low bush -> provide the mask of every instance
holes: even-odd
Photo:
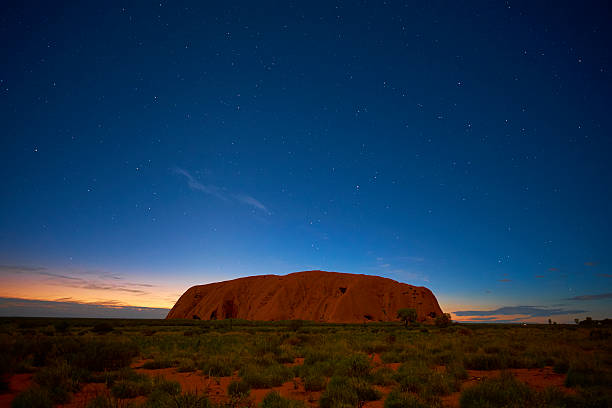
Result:
[[[98,395],[92,400],[87,403],[86,408],[119,408],[119,404],[117,400],[109,396]]]
[[[269,388],[279,386],[293,377],[292,369],[279,364],[266,367],[262,367],[251,365],[246,366],[241,369],[239,374],[243,381],[248,384],[252,388]]]
[[[111,393],[114,397],[123,399],[128,398],[133,398],[139,396],[145,396],[151,393],[153,386],[151,379],[145,375],[134,373],[135,372],[129,373],[126,371],[123,377],[114,381],[111,387]]]
[[[237,364],[234,363],[229,357],[225,356],[213,355],[215,356],[211,356],[201,363],[201,369],[204,375],[211,376],[220,377],[231,376],[236,368]]]
[[[191,372],[196,371],[196,367],[195,362],[191,359],[183,359],[179,361],[179,363],[177,369],[178,372]]]
[[[326,382],[326,377],[310,374],[303,377],[304,387],[306,391],[319,391],[323,390],[326,386],[327,380]]]
[[[155,360],[145,362],[142,367],[145,369],[151,369],[153,370],[158,369],[162,369],[172,367],[176,365],[176,362],[172,360],[168,359],[153,359]]]
[[[232,381],[228,386],[227,392],[230,397],[245,397],[249,395],[251,387],[250,388],[249,384],[243,381]]]
[[[11,405],[11,408],[53,408],[54,402],[49,392],[46,388],[43,388],[36,386],[27,389],[16,396]]]
[[[401,392],[398,390],[394,390],[389,393],[385,399],[384,404],[384,408],[428,408],[429,406],[420,401],[417,395],[411,393]]]
[[[138,355],[138,348],[134,343],[130,341],[110,339],[92,339],[88,340],[84,340],[78,351],[74,355],[69,356],[69,360],[77,367],[85,368],[92,371],[97,371],[114,370],[129,366],[133,358]]]
[[[534,393],[528,386],[515,379],[511,373],[507,372],[503,372],[499,378],[487,379],[480,383],[471,387],[466,388],[462,393],[460,397],[460,404],[461,408],[513,407],[520,408],[531,406],[534,400]]]
[[[304,403],[300,401],[288,399],[281,397],[279,393],[275,391],[272,391],[265,395],[265,396],[261,404],[260,403],[260,408],[304,408],[306,407]]]
[[[338,374],[344,376],[351,377],[364,378],[369,376],[371,370],[370,359],[366,355],[358,353],[360,354],[354,354],[344,359],[340,364],[339,370]]]
[[[502,360],[499,355],[479,353],[465,355],[464,363],[465,368],[475,370],[493,370],[505,368],[503,364]]]
[[[222,408],[213,403],[205,396],[189,392],[172,396],[165,394],[153,392],[142,407],[145,408]]]
[[[343,406],[357,406],[366,401],[373,401],[381,398],[381,394],[368,383],[362,379],[346,377],[334,376],[330,380],[319,401],[321,408],[335,408]]]
[[[59,404],[70,402],[71,393],[78,390],[85,373],[81,370],[76,369],[63,361],[48,367],[44,367],[37,372],[33,378],[34,382],[43,388],[48,390],[48,394],[54,403]]]
[[[395,372],[389,368],[385,367],[382,367],[372,373],[372,383],[377,385],[386,386],[393,384],[395,382],[393,378],[395,374]]]

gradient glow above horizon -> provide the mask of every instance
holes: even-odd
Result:
[[[0,158],[0,315],[18,315],[163,317],[183,291],[193,285],[257,274],[280,274],[313,269],[378,275],[432,289],[444,311],[463,321],[538,321],[612,317],[612,162],[610,8],[608,3],[474,2],[462,5],[451,2],[276,2],[153,2],[1,4],[0,120],[2,124]]]

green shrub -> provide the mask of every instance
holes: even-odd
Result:
[[[464,364],[467,369],[478,370],[493,370],[500,369],[504,368],[503,362],[499,355],[486,354],[480,353],[475,354],[470,354],[465,357]]]
[[[196,366],[193,360],[191,359],[183,359],[179,361],[179,362],[177,370],[179,372],[192,372],[196,370]]]
[[[504,407],[521,408],[531,406],[534,400],[534,393],[528,386],[515,379],[511,373],[507,372],[503,372],[499,378],[487,379],[480,383],[471,387],[465,389],[460,396],[460,404],[461,408],[483,408]]]
[[[70,402],[71,393],[79,389],[82,377],[86,374],[81,370],[75,369],[65,362],[61,362],[54,365],[40,369],[33,377],[34,382],[47,390],[50,397],[54,403],[59,404]]]
[[[153,382],[153,391],[164,393],[173,396],[175,396],[181,393],[181,386],[179,382],[168,380],[161,376],[157,376]]]
[[[326,386],[326,378],[322,376],[312,375],[314,374],[310,374],[303,377],[305,391],[319,391],[323,390]]]
[[[234,362],[230,360],[230,358],[226,356],[222,356],[214,355],[205,360],[202,364],[201,367],[203,374],[212,376],[219,377],[231,376],[234,372],[235,366]]]
[[[151,393],[153,386],[149,377],[145,375],[138,375],[138,374],[129,379],[121,379],[115,382],[114,383],[111,388],[111,392],[114,397],[123,399],[128,398],[133,398],[139,396],[145,396]]]
[[[133,358],[138,355],[138,349],[136,345],[129,341],[118,340],[105,338],[106,339],[97,339],[85,340],[78,352],[69,357],[75,366],[85,368],[92,371],[114,370],[129,366]]]
[[[156,359],[154,360],[145,362],[142,367],[145,369],[151,369],[153,370],[158,369],[162,369],[172,367],[176,364],[176,362],[168,359]]]
[[[17,395],[11,404],[11,408],[53,408],[54,402],[51,397],[47,389],[36,386],[33,386],[24,391]]]
[[[349,386],[347,378],[339,377],[332,377],[327,385],[326,389],[321,396],[319,402],[320,408],[336,408],[346,406],[356,407],[359,403],[359,397],[355,390],[354,390]]]
[[[264,399],[260,405],[260,408],[305,408],[305,404],[303,402],[294,400],[288,399],[281,397],[279,393],[275,391],[271,391],[265,395]]]
[[[243,381],[232,381],[228,386],[227,392],[230,397],[245,397],[249,395],[251,387],[250,388],[249,384]]]
[[[342,361],[341,365],[340,374],[345,376],[363,378],[369,376],[371,368],[370,363],[370,359],[366,355],[362,354],[355,354]]]
[[[144,408],[219,408],[214,404],[205,396],[201,396],[193,393],[185,393],[170,397],[166,394],[160,394],[153,392],[144,405]]]
[[[394,382],[393,378],[395,374],[395,372],[389,368],[385,367],[382,367],[372,373],[372,383],[377,385],[386,386],[393,384]]]
[[[334,376],[330,380],[325,390],[321,396],[319,403],[321,408],[335,408],[343,406],[356,406],[363,402],[377,400],[381,397],[380,393],[364,380],[359,378],[355,378]]]
[[[384,408],[428,408],[428,406],[422,403],[416,395],[411,393],[403,393],[398,390],[392,390],[387,396],[384,402]]]
[[[268,388],[280,386],[285,382],[291,379],[293,375],[291,369],[279,364],[266,367],[261,367],[252,365],[246,366],[240,370],[240,376],[244,382],[248,384],[252,388],[258,389],[259,388]]]
[[[118,401],[113,398],[108,396],[98,395],[86,405],[86,408],[119,408]]]

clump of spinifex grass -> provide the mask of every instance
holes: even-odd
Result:
[[[52,398],[48,389],[36,385],[29,388],[18,395],[13,401],[11,407],[14,408],[30,408],[34,407],[39,408],[51,408],[54,406],[54,402]]]
[[[469,387],[462,392],[460,399],[460,404],[461,408],[474,408],[505,407],[512,408],[535,407],[574,407],[591,406],[581,397],[577,397],[565,394],[560,390],[553,388],[548,388],[542,391],[537,391],[532,389],[525,384],[517,380],[510,372],[504,371],[499,378],[486,379],[482,382],[476,385]],[[597,404],[593,406],[605,406]]]
[[[263,388],[270,388],[282,385],[285,382],[294,377],[291,369],[279,364],[275,365],[271,365],[264,367],[252,365],[248,365],[242,368],[239,372],[239,374],[243,381],[252,388],[260,389]]]
[[[422,363],[416,362],[412,362],[403,364],[393,378],[398,383],[398,387],[401,392],[410,392],[422,395],[429,395],[434,396],[447,395],[455,391],[459,388],[459,384],[453,372],[437,372]]]
[[[359,406],[364,402],[377,400],[381,398],[381,394],[362,378],[334,376],[330,380],[319,401],[321,408],[333,408],[345,406]]]
[[[260,403],[260,408],[305,408],[306,406],[302,401],[298,401],[285,398],[281,397],[277,392],[271,391],[265,396],[261,404]]]
[[[142,368],[147,369],[162,369],[176,366],[178,364],[177,361],[165,358],[160,358],[158,357],[152,361],[148,361],[143,364]]]
[[[390,392],[387,396],[384,402],[384,408],[428,408],[433,407],[440,406],[439,401],[437,403],[425,402],[420,398],[416,394],[407,392],[402,392],[396,389]]]

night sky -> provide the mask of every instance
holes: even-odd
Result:
[[[115,316],[162,317],[187,287],[249,275],[280,274],[313,269],[378,275],[431,289],[453,319],[477,321],[560,321],[612,317],[612,114],[612,12],[608,2],[319,2],[108,2],[2,2],[0,14],[0,140],[0,315]]]

